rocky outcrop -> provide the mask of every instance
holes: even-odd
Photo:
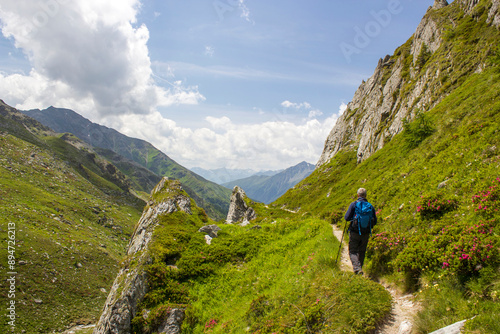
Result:
[[[134,232],[128,248],[128,258],[116,278],[106,301],[103,312],[98,323],[93,332],[95,334],[119,334],[130,333],[131,320],[136,315],[138,306],[148,291],[147,275],[143,268],[152,261],[147,251],[155,229],[158,224],[158,216],[182,210],[191,215],[191,199],[185,195],[179,182],[163,178],[161,182],[153,189],[150,199]],[[175,320],[180,318],[178,311],[173,315],[173,310],[169,314],[163,327],[172,329],[168,332],[164,331],[159,333],[180,333],[173,331]]]
[[[500,0],[491,0],[491,7],[489,7],[487,23],[495,26],[500,28]],[[470,15],[474,17],[478,14],[475,10],[480,1],[478,0],[457,0],[460,5],[466,14]]]
[[[433,9],[440,9],[446,7],[448,4],[447,0],[435,0],[433,7]]]
[[[229,210],[226,221],[227,224],[233,224],[239,222],[246,225],[249,222],[257,217],[256,212],[246,202],[247,198],[245,192],[239,186],[235,186],[232,193],[231,197]]]
[[[391,56],[380,59],[372,77],[361,83],[347,109],[340,117],[327,138],[323,152],[315,168],[317,168],[327,163],[341,150],[356,150],[358,163],[368,158],[381,148],[403,129],[404,120],[413,118],[418,111],[426,111],[432,108],[446,96],[447,91],[436,93],[443,85],[453,68],[451,63],[445,61],[439,66],[424,66],[432,55],[439,50],[443,42],[443,22],[448,18],[434,14],[444,11],[446,6],[460,6],[467,14],[472,15],[478,0],[458,0],[450,5],[444,0],[435,0],[434,6],[430,8],[417,28],[415,34]],[[500,0],[490,0],[493,6],[489,7],[489,19],[492,23],[500,21],[498,10]]]
[[[152,196],[161,192],[173,195],[158,203],[153,200],[150,200],[139,221],[132,236],[128,249],[128,255],[134,254],[144,249],[149,244],[156,225],[156,219],[159,215],[172,213],[179,210],[191,214],[191,202],[189,197],[181,194],[182,188],[179,182],[168,181],[168,178],[163,178],[157,186],[152,190]]]
[[[216,238],[218,235],[218,231],[219,231],[222,229],[216,225],[207,225],[209,226],[205,226],[199,229],[199,232],[204,233],[208,235],[212,238]]]

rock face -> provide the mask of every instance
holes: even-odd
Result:
[[[459,6],[466,14],[474,16],[478,0],[458,0],[449,5],[446,0],[435,0],[434,6],[430,8],[417,28],[412,38],[405,44],[396,50],[394,55],[380,59],[373,75],[365,82],[360,85],[347,109],[339,119],[326,140],[324,150],[315,168],[317,168],[329,162],[333,156],[342,150],[357,150],[358,162],[362,162],[384,146],[395,135],[403,131],[403,121],[407,119],[412,120],[418,111],[427,111],[437,104],[446,96],[445,92],[436,95],[436,91],[443,86],[443,80],[453,68],[449,65],[444,67],[430,66],[423,67],[429,57],[439,49],[443,41],[443,23],[439,22],[440,16],[435,14],[449,6]],[[488,13],[488,22],[498,27],[500,23],[500,0],[490,0],[491,4]],[[441,16],[441,20],[446,20],[446,17]]]
[[[448,4],[447,0],[435,0],[433,7],[433,9],[440,9],[448,5]]]
[[[131,321],[136,314],[138,305],[142,300],[148,291],[147,274],[143,271],[143,266],[151,262],[147,250],[155,228],[158,224],[158,216],[175,212],[179,210],[191,214],[191,199],[183,194],[180,183],[163,178],[161,182],[153,189],[150,200],[144,210],[143,214],[136,227],[128,248],[129,259],[120,271],[116,278],[106,301],[103,312],[98,323],[93,332],[95,334],[118,334],[131,333]],[[174,328],[175,319],[183,319],[179,314],[183,310],[172,310],[166,322],[162,327]],[[180,333],[180,322],[178,324],[179,331],[164,331],[160,333]],[[132,261],[136,264],[131,265]]]
[[[491,0],[491,6],[489,9],[487,23],[495,26],[500,28],[500,0]],[[462,8],[466,14],[473,16],[471,17],[476,17],[477,13],[475,13],[476,6],[479,4],[480,0],[457,0]]]
[[[232,193],[229,210],[226,221],[227,224],[231,224],[240,222],[246,224],[257,217],[255,212],[253,208],[248,205],[245,200],[247,198],[245,192],[239,186],[235,186]]]
[[[159,334],[177,334],[181,333],[181,325],[184,319],[185,315],[185,314],[184,310],[177,309],[173,309],[170,313],[168,318],[167,319],[160,327],[158,331]]]

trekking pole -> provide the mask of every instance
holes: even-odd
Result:
[[[348,222],[347,222],[344,228],[340,242],[339,250],[337,256],[335,263],[336,264],[337,264],[339,256],[340,256],[341,249],[342,247],[342,243],[346,228],[347,228]]]

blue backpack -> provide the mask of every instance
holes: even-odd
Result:
[[[355,206],[355,214],[354,219],[357,224],[360,235],[365,234],[371,233],[372,223],[373,218],[373,213],[374,207],[368,202],[358,201]]]

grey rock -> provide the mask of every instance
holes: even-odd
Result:
[[[461,332],[461,330],[465,324],[467,320],[463,320],[454,324],[438,330],[431,333],[429,334],[460,334]]]
[[[207,245],[211,245],[211,243],[213,239],[213,238],[208,235],[205,235],[205,241]]]
[[[167,319],[159,328],[158,333],[163,334],[177,334],[181,333],[181,326],[185,316],[185,311],[181,309],[172,309],[172,310],[169,314]]]
[[[250,225],[250,222],[249,221],[245,219],[242,223],[241,223],[238,225],[244,227]]]
[[[95,334],[118,334],[131,333],[131,321],[137,312],[138,306],[148,291],[148,279],[147,274],[143,269],[145,265],[151,263],[147,250],[152,239],[154,231],[158,224],[158,216],[175,212],[181,210],[191,215],[191,202],[188,196],[181,195],[182,189],[179,181],[170,181],[166,177],[153,189],[148,205],[144,210],[133,234],[127,253],[135,265],[129,268],[129,261],[121,268],[108,295],[101,317],[93,332]],[[160,192],[165,197],[157,202],[154,198]]]
[[[216,238],[218,235],[218,231],[219,231],[222,229],[216,225],[207,225],[209,226],[205,226],[199,229],[199,232],[205,233],[209,235],[212,238]]]
[[[398,329],[398,334],[411,334],[413,326],[413,324],[409,321],[403,321],[400,325]]]
[[[500,0],[491,0],[492,5],[491,6],[488,13],[487,23],[492,25],[498,27],[500,26]],[[480,1],[478,0],[456,0],[467,15],[470,15],[474,17],[474,10],[476,6]]]
[[[448,182],[450,181],[448,180],[442,182],[438,185],[438,189],[441,189],[446,187]]]
[[[148,206],[143,213],[137,225],[131,240],[129,244],[128,255],[134,254],[143,249],[150,242],[154,229],[157,224],[157,218],[159,215],[172,213],[179,210],[192,215],[190,198],[183,195],[178,195],[156,204],[151,199],[148,203]],[[180,183],[176,181],[167,183],[168,178],[164,178],[152,191],[152,196],[164,190],[166,184],[172,189],[165,189],[166,192],[169,192],[182,190]]]
[[[239,186],[235,186],[232,193],[229,210],[226,221],[227,224],[237,223],[246,221],[250,222],[252,220],[256,219],[257,216],[253,208],[252,208],[245,202],[246,196],[245,192]]]
[[[496,26],[497,28],[500,27],[500,0],[493,0],[488,15],[487,23]]]
[[[435,0],[433,7],[433,9],[440,9],[445,7],[448,6],[448,2],[445,0]]]

